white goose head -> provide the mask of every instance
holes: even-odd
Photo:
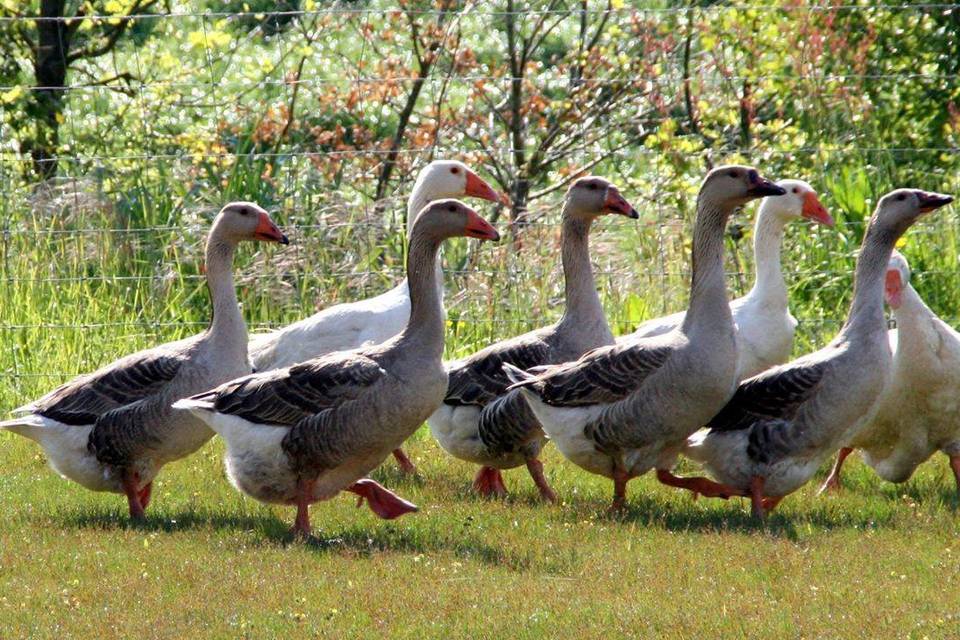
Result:
[[[414,189],[421,190],[425,202],[442,199],[453,198],[474,197],[494,202],[506,202],[505,197],[498,193],[485,181],[463,163],[455,160],[435,160],[422,169],[418,175]]]
[[[809,183],[802,180],[792,179],[784,179],[775,183],[787,192],[781,197],[764,199],[757,216],[771,216],[785,223],[802,217],[827,226],[834,226],[834,220],[820,201],[816,192]]]

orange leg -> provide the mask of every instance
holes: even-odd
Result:
[[[723,484],[715,482],[703,477],[684,478],[673,475],[669,470],[657,469],[656,473],[658,481],[665,485],[689,490],[693,493],[695,498],[701,494],[706,497],[714,497],[726,499],[732,496],[742,495],[741,491]]]
[[[485,497],[502,497],[506,496],[507,492],[500,470],[492,467],[483,466],[478,472],[475,477],[473,485],[476,491]]]
[[[417,472],[417,468],[401,448],[398,448],[393,451],[393,455],[401,471],[410,475],[415,475]]]
[[[539,491],[542,498],[550,502],[557,503],[557,497],[555,493],[549,485],[544,475],[542,462],[535,458],[529,458],[526,462],[527,468]]]
[[[957,488],[958,496],[960,498],[960,455],[950,455],[950,465],[953,471]]]
[[[309,517],[309,508],[313,495],[314,480],[307,480],[301,478],[298,483],[296,502],[297,512],[294,526],[292,531],[295,536],[309,537],[311,533],[311,527]]]
[[[129,513],[131,519],[137,521],[141,521],[145,519],[145,512],[138,488],[139,480],[139,474],[127,471],[122,471],[122,483],[123,489],[128,501]]]
[[[144,486],[138,493],[141,504],[144,510],[147,508],[150,502],[152,490],[152,481]]]
[[[753,516],[762,521],[765,519],[765,511],[763,493],[765,478],[761,476],[752,476],[750,483],[750,491],[752,512]]]
[[[775,509],[780,502],[784,496],[779,496],[777,497],[769,497],[763,498],[762,503],[763,508],[767,514],[768,513]]]
[[[610,508],[610,512],[614,513],[623,511],[626,506],[626,490],[627,484],[631,477],[626,471],[616,468],[613,473],[614,487],[614,497]]]
[[[818,491],[818,495],[831,491],[838,492],[841,488],[841,468],[846,458],[852,453],[853,449],[849,447],[845,447],[840,449],[835,463],[828,477]]]

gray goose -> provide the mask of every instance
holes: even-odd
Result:
[[[918,466],[940,450],[948,457],[958,493],[960,497],[960,407],[957,402],[960,391],[960,334],[940,318],[926,304],[910,283],[910,267],[905,257],[895,250],[887,268],[885,283],[885,297],[895,316],[897,327],[887,332],[893,356],[890,382],[883,393],[873,417],[857,435],[839,451],[834,467],[820,491],[840,489],[840,473],[844,459],[855,449],[860,449],[867,464],[884,480],[896,483],[906,482]]]
[[[497,231],[472,210],[456,200],[441,200],[428,205],[418,216],[411,233],[407,267],[411,306],[408,324],[400,334],[381,344],[327,355],[285,368],[247,376],[175,404],[191,411],[225,439],[227,475],[239,490],[263,502],[297,505],[294,533],[310,534],[309,504],[330,498],[343,490],[358,494],[378,516],[390,519],[415,510],[414,506],[365,476],[412,434],[443,400],[448,376],[443,368],[444,316],[437,281],[436,258],[443,239],[458,236],[497,240]]]
[[[464,359],[448,365],[449,385],[442,405],[428,420],[432,435],[446,451],[455,457],[482,465],[474,481],[475,490],[485,496],[506,494],[500,470],[526,465],[543,499],[557,500],[545,477],[538,456],[544,442],[544,434],[519,391],[506,391],[511,382],[502,368],[505,362],[524,368],[573,360],[591,348],[614,343],[598,294],[590,261],[588,239],[592,222],[602,214],[613,213],[636,219],[638,214],[609,181],[599,177],[583,177],[574,182],[567,192],[562,216],[561,257],[565,281],[566,312],[557,323],[492,345]]]
[[[262,372],[289,366],[336,351],[343,351],[384,342],[403,330],[409,317],[410,303],[408,283],[404,280],[391,290],[372,298],[335,305],[277,331],[253,335],[250,342],[250,355],[255,371]],[[496,202],[504,199],[482,179],[461,162],[450,160],[435,160],[421,170],[411,191],[407,205],[407,230],[408,240],[418,213],[429,203],[436,200],[469,196]],[[412,474],[416,472],[415,466],[401,449],[396,449],[394,456],[403,472]],[[442,274],[438,278],[442,301]]]
[[[802,217],[831,227],[834,222],[810,185],[802,180],[786,179],[776,183],[787,192],[781,197],[764,199],[758,210],[753,237],[756,274],[755,284],[746,295],[734,300],[730,304],[737,335],[738,355],[738,375],[741,380],[788,360],[792,350],[794,333],[798,322],[789,311],[787,289],[781,265],[781,247],[786,224]],[[632,333],[619,339],[628,341],[636,337],[647,337],[665,334],[683,323],[684,311],[644,322]]]
[[[613,510],[624,507],[627,481],[655,467],[660,482],[693,488],[708,495],[719,495],[726,490],[704,479],[676,479],[669,471],[687,437],[703,425],[731,397],[736,385],[736,347],[732,317],[727,298],[723,266],[723,236],[727,220],[735,209],[758,197],[780,195],[785,191],[746,166],[722,166],[708,173],[699,192],[692,253],[692,280],[689,308],[681,325],[667,334],[593,349],[576,361],[526,372],[505,364],[545,432],[565,457],[588,471],[614,479]]]
[[[881,198],[868,224],[856,265],[853,298],[846,322],[837,336],[825,348],[783,365],[772,368],[741,383],[731,400],[707,424],[707,430],[693,436],[684,454],[702,463],[715,478],[739,495],[750,495],[753,515],[762,519],[781,499],[807,482],[832,453],[853,439],[874,412],[879,396],[890,378],[891,354],[883,311],[883,291],[886,268],[896,241],[921,216],[953,201],[950,196],[910,189],[897,189]]]
[[[125,493],[131,518],[142,519],[150,498],[153,479],[164,464],[196,452],[214,433],[188,412],[171,408],[172,402],[252,371],[247,355],[247,331],[236,297],[232,271],[235,248],[240,241],[259,240],[288,244],[287,240],[265,211],[252,202],[237,202],[226,205],[214,220],[206,244],[205,267],[214,313],[209,329],[198,335],[129,355],[94,372],[72,380],[39,399],[14,411],[20,417],[1,423],[0,427],[29,438],[41,444],[53,469],[90,490]]]

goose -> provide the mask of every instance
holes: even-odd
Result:
[[[593,220],[604,213],[614,213],[637,219],[638,214],[612,183],[600,177],[583,177],[574,182],[567,192],[562,214],[561,259],[565,280],[566,311],[558,323],[492,345],[466,358],[448,365],[449,385],[442,405],[428,420],[431,433],[445,451],[458,458],[482,465],[474,481],[475,490],[485,496],[506,494],[500,471],[525,464],[543,498],[554,502],[557,498],[544,477],[542,464],[537,457],[544,442],[543,432],[518,391],[506,392],[510,382],[502,368],[504,361],[525,368],[575,359],[591,348],[613,343],[614,339],[606,320],[596,288],[589,256],[588,237]]]
[[[500,239],[493,227],[471,209],[456,200],[440,200],[426,206],[419,214],[410,233],[407,272],[411,304],[408,323],[401,333],[380,344],[325,355],[290,367],[254,374],[227,383],[215,389],[177,402],[176,407],[191,411],[225,440],[227,474],[236,488],[262,502],[297,505],[294,533],[306,536],[310,534],[309,505],[318,500],[328,500],[344,489],[359,495],[379,517],[392,519],[417,508],[365,476],[415,431],[443,400],[448,378],[441,359],[444,345],[444,318],[435,265],[440,243],[454,235],[494,240]]]
[[[286,367],[329,353],[382,343],[403,330],[409,316],[410,304],[408,282],[404,280],[394,288],[378,296],[363,300],[335,305],[277,331],[253,335],[251,340],[250,352],[254,370],[260,372]],[[506,202],[504,198],[464,164],[454,160],[436,160],[420,170],[408,200],[407,233],[409,237],[418,212],[434,200],[470,196],[495,202]],[[393,454],[402,471],[411,474],[416,473],[416,468],[405,453],[400,448]],[[442,275],[437,279],[442,294]]]
[[[805,180],[787,179],[776,183],[787,192],[781,197],[764,199],[759,208],[755,224],[753,241],[756,271],[755,283],[748,293],[730,303],[737,334],[739,380],[745,379],[787,360],[791,353],[797,320],[790,314],[787,291],[781,267],[781,246],[786,224],[802,217],[827,226],[834,226],[834,221],[820,201],[815,190]],[[681,312],[644,322],[632,333],[619,339],[623,340],[661,335],[673,330],[683,322],[685,312]]]
[[[246,326],[238,305],[232,272],[235,249],[239,241],[258,240],[288,244],[288,240],[263,209],[251,202],[236,202],[225,205],[214,220],[205,245],[205,271],[214,311],[209,329],[195,336],[128,355],[89,374],[78,377],[41,398],[15,410],[19,417],[0,423],[1,428],[34,440],[42,447],[53,470],[90,490],[126,494],[131,519],[142,519],[150,500],[153,480],[163,465],[195,452],[214,434],[190,413],[170,408],[172,402],[250,372]]]
[[[708,495],[715,495],[704,479],[698,482],[676,479],[668,472],[688,436],[702,426],[731,397],[736,385],[736,343],[732,317],[727,297],[723,265],[723,236],[728,218],[735,209],[758,197],[783,195],[785,190],[764,178],[752,167],[731,165],[713,169],[704,180],[699,193],[693,237],[690,306],[681,326],[664,335],[630,340],[592,350],[576,361],[526,372],[507,363],[503,364],[545,431],[566,458],[588,471],[614,480],[613,511],[625,507],[627,481],[656,467],[659,481],[695,488]]]
[[[831,454],[853,439],[869,418],[890,376],[891,354],[883,311],[883,279],[895,242],[920,216],[950,203],[950,196],[910,189],[897,189],[881,198],[868,224],[855,269],[853,298],[846,322],[837,336],[825,348],[783,365],[772,368],[741,383],[732,399],[707,424],[707,429],[693,436],[684,454],[702,463],[714,478],[739,495],[750,496],[753,515],[761,520],[784,497],[806,483]]]
[[[895,250],[887,267],[885,286],[886,303],[894,310],[897,328],[887,332],[893,356],[890,384],[883,393],[874,417],[839,453],[834,468],[821,490],[840,489],[840,472],[844,459],[856,448],[862,451],[865,461],[885,480],[896,483],[906,482],[917,467],[939,450],[947,454],[960,496],[960,407],[957,400],[960,395],[960,334],[944,322],[926,305],[910,283],[910,267],[904,256]]]

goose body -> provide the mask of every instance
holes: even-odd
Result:
[[[383,518],[393,518],[416,508],[371,480],[363,478],[391,452],[402,444],[442,402],[448,377],[442,363],[444,320],[437,280],[436,257],[442,240],[457,235],[491,239],[498,237],[493,228],[468,207],[454,200],[439,200],[424,208],[411,231],[407,270],[411,297],[410,319],[402,332],[382,344],[329,354],[289,367],[250,375],[175,404],[178,408],[189,409],[226,441],[226,467],[232,483],[243,492],[261,501],[297,505],[296,532],[307,534],[310,530],[308,512],[311,502],[328,499],[344,489],[368,499],[373,510]]]
[[[847,321],[837,336],[823,349],[743,381],[728,404],[707,424],[707,430],[692,437],[685,454],[702,463],[718,481],[742,494],[751,496],[754,514],[761,517],[783,497],[806,483],[824,461],[869,422],[877,402],[890,377],[891,355],[883,313],[883,277],[895,242],[921,214],[947,204],[951,198],[903,188],[882,197],[869,224],[857,262],[853,300]]]
[[[238,306],[231,273],[234,249],[239,240],[260,239],[286,243],[286,239],[266,213],[253,203],[233,203],[224,207],[214,222],[207,241],[206,270],[214,307],[214,319],[209,329],[199,335],[132,354],[87,375],[75,379],[37,400],[14,411],[21,416],[2,423],[0,427],[30,438],[42,446],[52,466],[59,474],[91,490],[126,493],[132,517],[140,518],[149,499],[151,483],[162,466],[197,451],[214,433],[188,412],[170,408],[174,401],[251,371],[246,349],[246,328]]]
[[[885,292],[887,302],[894,310],[898,327],[887,333],[893,356],[890,379],[871,419],[841,451],[836,464],[823,488],[839,488],[840,472],[843,460],[852,449],[860,449],[865,461],[882,479],[896,483],[906,482],[918,466],[939,450],[948,456],[960,493],[960,334],[940,319],[924,302],[910,283],[909,265],[901,254],[894,252],[887,267]]]
[[[277,331],[255,335],[250,342],[250,353],[254,370],[260,372],[287,367],[325,354],[379,344],[400,333],[409,319],[411,303],[408,281],[404,279],[397,286],[382,294],[368,299],[335,305]],[[455,161],[433,161],[420,172],[408,199],[407,230],[408,237],[418,213],[430,202],[441,199],[471,196],[496,202],[502,199],[489,185],[462,163]],[[401,468],[407,473],[414,473],[416,468],[403,451],[399,448],[394,455]],[[443,290],[442,275],[438,275],[438,285],[442,301]]]
[[[455,457],[482,465],[474,483],[475,488],[484,495],[505,493],[500,470],[526,464],[543,498],[552,501],[555,497],[544,476],[538,456],[545,439],[542,429],[519,391],[507,391],[511,383],[502,367],[506,363],[525,368],[574,360],[591,348],[613,343],[614,338],[607,324],[596,288],[589,257],[588,236],[593,220],[604,213],[615,213],[633,218],[639,216],[612,184],[602,178],[584,177],[573,183],[566,195],[562,223],[561,254],[565,280],[566,310],[560,321],[552,325],[490,346],[464,359],[448,365],[449,385],[443,403],[429,419],[430,431],[442,448]]]
[[[749,167],[727,166],[710,171],[700,190],[693,242],[693,261],[690,309],[679,327],[666,334],[645,338],[635,338],[588,352],[577,361],[526,372],[508,367],[544,430],[565,457],[588,471],[614,479],[614,508],[623,506],[627,481],[656,467],[660,480],[669,481],[669,469],[687,437],[697,429],[729,399],[735,389],[737,370],[734,328],[726,293],[723,269],[723,234],[727,220],[735,208],[764,195],[781,195],[785,192]]]
[[[754,229],[754,251],[757,281],[746,295],[731,301],[730,305],[737,336],[739,379],[745,379],[787,360],[791,353],[797,320],[790,313],[786,288],[781,267],[781,246],[785,227],[791,221],[802,217],[831,227],[834,222],[809,184],[801,180],[787,179],[776,183],[786,191],[782,197],[764,199],[759,208]],[[620,341],[665,334],[679,327],[684,320],[685,311],[649,320],[641,324],[634,333],[621,337]]]

